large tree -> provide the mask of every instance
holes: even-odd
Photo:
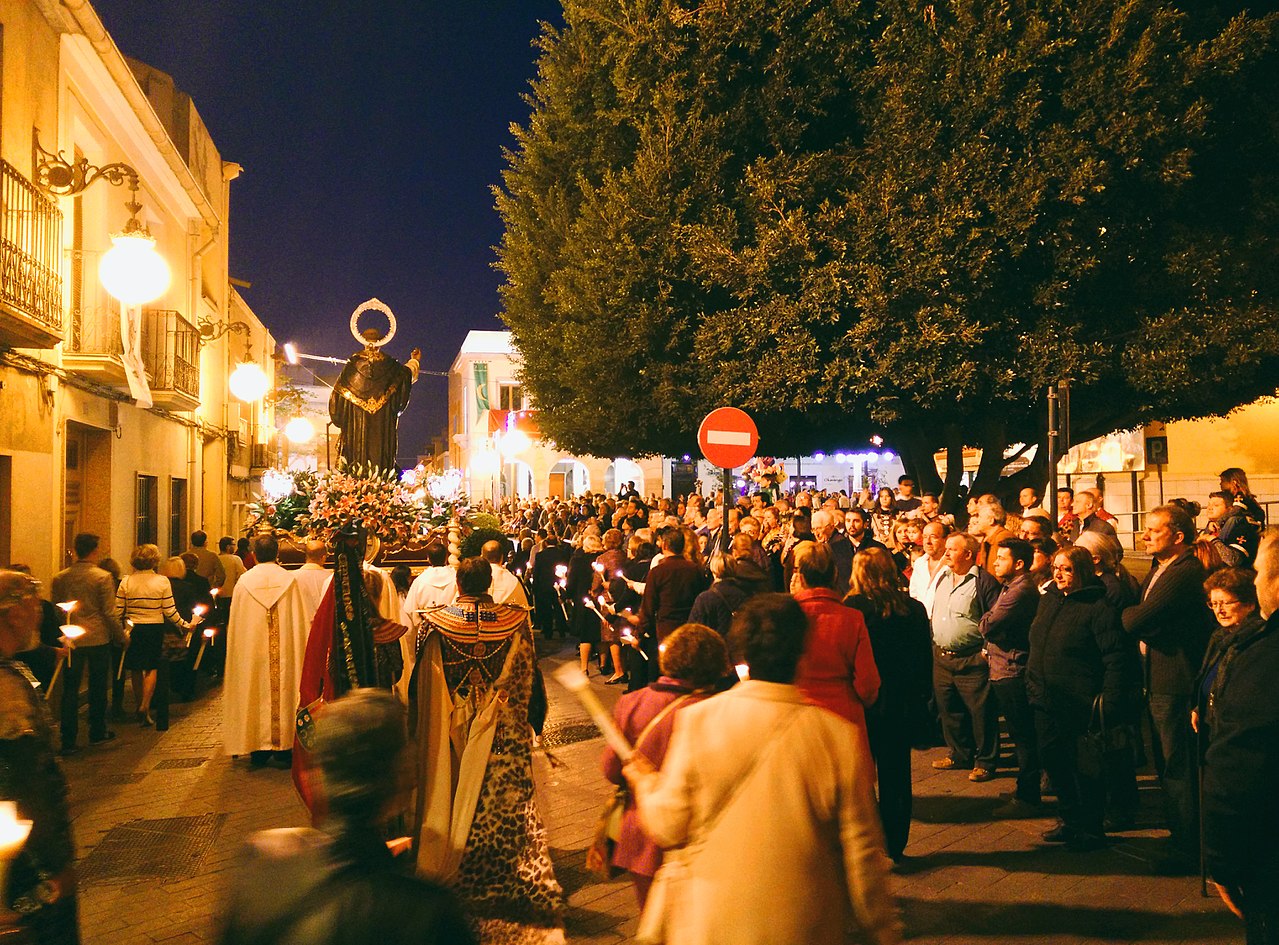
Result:
[[[1275,17],[1149,0],[964,0],[926,5],[907,1],[718,0],[692,7],[662,0],[565,0],[565,26],[544,27],[528,125],[517,128],[497,204],[506,226],[499,252],[505,320],[514,334],[543,430],[566,448],[598,455],[689,453],[703,412],[730,403],[757,416],[763,450],[784,455],[852,443],[881,431],[925,482],[936,486],[935,450],[982,447],[979,489],[994,486],[1010,443],[1043,443],[1045,390],[1056,380],[1072,381],[1075,441],[1157,419],[1215,416],[1279,386],[1277,144]]]

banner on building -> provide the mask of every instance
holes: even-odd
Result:
[[[473,371],[477,410],[477,414],[482,414],[490,409],[490,404],[488,392],[488,362],[476,362]]]
[[[122,352],[121,359],[131,395],[140,407],[150,409],[153,405],[153,399],[148,384],[145,365],[142,356],[142,310],[140,306],[128,306],[121,302],[121,324]]]

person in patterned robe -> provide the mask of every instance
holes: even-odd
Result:
[[[536,684],[536,657],[527,611],[515,605],[494,603],[489,593],[492,579],[491,565],[482,558],[470,558],[459,564],[457,601],[423,611],[417,643],[418,658],[410,688],[410,733],[418,745],[417,793],[413,835],[418,873],[453,886],[476,923],[480,941],[487,944],[563,942],[563,892],[555,877],[544,827],[535,805],[531,758],[532,740],[530,704]]]
[[[0,799],[14,802],[18,819],[31,820],[33,829],[9,866],[6,888],[0,888],[0,940],[45,945],[79,945],[74,869],[75,852],[67,805],[67,786],[55,754],[53,731],[42,689],[28,668],[14,659],[16,653],[30,649],[37,639],[41,610],[38,583],[23,573],[0,569]]]

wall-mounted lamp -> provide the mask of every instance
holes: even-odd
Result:
[[[246,348],[244,358],[227,379],[232,394],[239,399],[248,403],[256,402],[265,396],[270,386],[270,380],[259,364],[252,357],[252,327],[243,321],[215,321],[201,319],[196,323],[201,343],[217,340],[227,334],[242,334],[246,336]]]
[[[91,165],[86,157],[70,163],[61,152],[54,153],[44,150],[38,141],[38,132],[33,132],[33,153],[36,185],[51,194],[58,196],[76,196],[98,180],[105,180],[115,186],[128,185],[130,197],[125,206],[131,213],[122,232],[112,235],[113,247],[104,254],[99,265],[99,278],[107,292],[126,305],[142,305],[163,295],[170,285],[171,277],[168,265],[155,249],[155,240],[137,215],[143,208],[138,200],[139,174],[130,165],[119,162],[101,166]]]

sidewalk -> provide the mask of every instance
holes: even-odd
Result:
[[[285,770],[254,769],[220,754],[220,693],[216,690],[192,704],[176,706],[172,728],[165,733],[117,722],[118,740],[65,758],[80,860],[82,929],[85,945],[181,945],[213,939],[215,918],[239,847],[251,832],[272,827],[303,826],[308,820]],[[1105,943],[1242,943],[1242,928],[1217,900],[1200,898],[1198,878],[1156,877],[1149,867],[1160,831],[1138,831],[1120,836],[1108,850],[1076,855],[1037,842],[1049,820],[988,821],[1000,792],[1011,788],[1010,777],[973,785],[961,773],[932,771],[939,750],[915,754],[916,806],[908,859],[896,880],[909,936],[917,943],[1075,945]],[[636,926],[636,905],[630,884],[623,879],[603,883],[584,871],[584,860],[598,811],[611,790],[599,773],[601,741],[576,702],[555,684],[549,671],[577,655],[565,644],[542,659],[551,705],[544,742],[555,763],[541,752],[535,756],[539,803],[548,828],[557,874],[568,895],[567,931],[571,942],[605,945],[629,941]],[[608,703],[621,693],[600,683],[594,689]]]

